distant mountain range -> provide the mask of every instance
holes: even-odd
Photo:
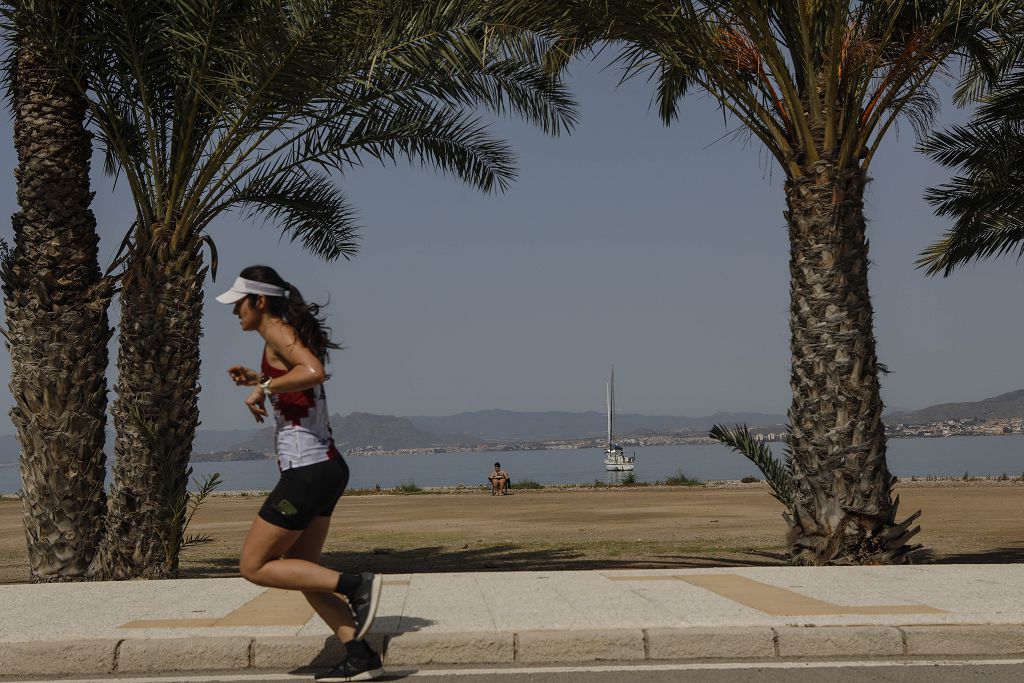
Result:
[[[503,410],[484,410],[441,417],[423,416],[401,417],[355,412],[347,416],[332,415],[331,424],[340,450],[380,447],[385,450],[481,445],[486,442],[535,441],[600,437],[606,430],[606,415],[595,411],[579,413],[560,411],[536,412],[519,412]],[[785,416],[759,413],[719,413],[703,417],[621,414],[616,416],[616,433],[621,436],[673,432],[705,432],[717,423],[731,424],[742,423],[752,427],[765,427],[785,424]],[[975,402],[938,404],[921,410],[892,412],[884,416],[887,423],[925,424],[931,421],[970,418],[991,419],[1024,417],[1024,389]],[[198,430],[193,449],[196,453],[214,453],[226,451],[245,451],[268,452],[272,447],[272,426],[248,430]],[[16,463],[20,447],[14,435],[0,435],[0,465]],[[108,458],[114,438],[108,433],[107,442]]]
[[[518,412],[503,410],[485,410],[442,417],[412,416],[407,419],[417,426],[432,432],[458,432],[474,434],[487,441],[536,440],[549,440],[599,437],[607,432],[607,418],[605,413],[593,411],[581,413],[559,411],[539,412]],[[753,426],[767,426],[785,423],[785,418],[780,415],[753,413],[719,413],[704,417],[668,416],[650,416],[638,414],[616,414],[615,430],[617,435],[627,436],[635,432],[648,433],[652,432],[707,431],[716,423],[743,423]]]
[[[409,448],[473,447],[488,442],[555,440],[598,437],[606,432],[606,415],[596,412],[576,413],[560,411],[540,412],[518,412],[502,410],[485,410],[444,417],[402,417],[355,412],[347,416],[334,415],[330,419],[338,448],[343,451],[354,448],[380,448],[386,450]],[[784,416],[756,413],[720,413],[708,417],[616,415],[616,433],[621,436],[666,432],[707,431],[715,423],[745,423],[751,426],[766,426],[782,424]],[[241,457],[242,452],[269,452],[273,447],[271,426],[249,430],[197,430],[193,450],[197,454],[232,452]],[[0,439],[0,464],[17,462],[19,446],[14,435],[2,435]],[[114,435],[107,434],[107,449],[109,458]]]
[[[937,404],[917,411],[894,412],[885,416],[886,423],[925,424],[930,422],[971,418],[986,419],[1003,419],[1024,417],[1024,388],[975,402]]]
[[[337,448],[343,451],[355,448],[379,447],[385,450],[392,450],[404,448],[426,448],[452,446],[474,446],[485,442],[472,434],[451,434],[425,430],[416,426],[407,418],[358,412],[354,412],[347,416],[333,415],[330,420]],[[244,440],[209,450],[245,450],[268,451],[273,448],[273,427],[250,431]],[[198,438],[198,434],[193,451],[206,453],[207,440]]]

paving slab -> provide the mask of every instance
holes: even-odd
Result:
[[[907,655],[997,655],[1008,656],[1024,654],[1024,624],[985,624],[983,625],[925,625],[900,627],[906,639]]]
[[[901,567],[781,567],[416,574],[385,576],[384,593],[370,639],[392,665],[534,663],[616,660],[756,659],[821,657],[1014,656],[1024,655],[1024,564],[1002,565],[936,565]],[[6,677],[215,669],[234,670],[328,665],[342,655],[340,646],[299,593],[263,589],[238,578],[188,580],[0,585],[0,669]]]
[[[127,673],[154,673],[208,669],[244,669],[250,666],[251,638],[235,636],[225,637],[195,637],[147,638],[127,639],[121,642],[117,655],[117,671]]]
[[[778,653],[780,657],[806,658],[811,657],[890,657],[904,654],[903,637],[899,629],[891,626],[852,626],[796,627],[789,626],[776,628]]]
[[[647,629],[648,660],[733,659],[770,658],[776,656],[776,632],[770,627],[742,627],[720,628],[693,627],[689,628],[657,629]]]
[[[103,673],[113,670],[118,642],[110,639],[96,639],[92,640],[71,640],[55,641],[27,642],[20,641],[0,643],[0,671],[9,676],[45,674],[52,675],[70,675],[82,672]],[[60,647],[59,657],[55,651],[57,643]]]
[[[515,658],[517,662],[526,663],[616,661],[646,660],[644,632],[634,629],[617,630],[527,631],[517,634]]]
[[[457,664],[487,664],[510,663],[515,661],[515,634],[508,632],[461,633],[443,632],[408,632],[395,635],[388,640],[386,654],[389,665]]]

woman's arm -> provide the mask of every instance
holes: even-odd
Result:
[[[270,382],[270,393],[278,393],[302,391],[323,383],[325,376],[323,365],[313,352],[300,341],[292,328],[286,325],[275,325],[266,332],[265,340],[268,346],[289,369],[285,375],[273,378]]]

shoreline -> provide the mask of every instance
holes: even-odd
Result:
[[[541,451],[562,451],[604,449],[606,442],[603,436],[571,439],[490,441],[480,444],[433,446],[423,446],[389,449],[368,446],[346,449],[341,453],[346,457],[356,457],[463,454],[472,453],[513,453]],[[644,436],[629,436],[617,438],[617,443],[626,448],[639,448],[669,446],[723,445],[706,435],[651,434]],[[887,439],[937,439],[967,437],[987,437],[1024,436],[1022,432],[971,431],[944,433],[894,431],[885,433]],[[195,462],[224,462],[274,459],[272,451],[248,451],[225,450],[197,453]],[[211,457],[242,452],[253,453],[257,457]],[[764,443],[784,443],[785,439],[772,437],[764,439]],[[753,428],[752,433],[768,428]]]
[[[544,484],[512,489],[514,495],[529,493],[533,494],[614,491],[663,491],[684,489],[693,490],[746,490],[769,489],[766,481],[746,482],[739,480],[707,480],[696,484],[682,485],[669,485],[662,483],[608,484],[596,485],[592,483],[576,484]],[[962,476],[933,476],[898,479],[893,490],[912,488],[973,488],[977,487],[1024,488],[1024,475],[1011,477],[995,476],[971,476],[965,480]],[[346,497],[380,496],[445,495],[477,494],[489,491],[486,485],[471,486],[461,485],[415,487],[415,491],[402,486],[392,487],[349,489],[345,492]],[[209,494],[209,498],[250,498],[269,494],[269,489],[216,490]],[[0,501],[10,501],[21,500],[17,494],[0,494]]]

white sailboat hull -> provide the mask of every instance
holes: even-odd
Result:
[[[626,456],[622,451],[606,450],[605,453],[604,464],[607,471],[633,471],[635,464],[635,458],[631,456]]]

